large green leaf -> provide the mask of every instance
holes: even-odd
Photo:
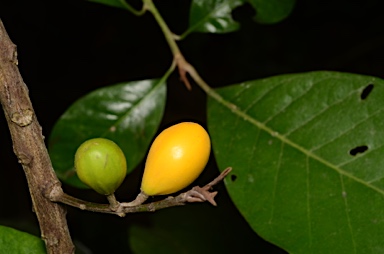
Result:
[[[86,187],[80,181],[74,171],[74,155],[79,145],[87,139],[98,137],[104,137],[112,140],[118,144],[124,152],[127,160],[128,172],[132,171],[144,157],[148,147],[157,129],[162,117],[165,105],[166,89],[165,79],[147,80],[123,83],[99,89],[90,93],[77,101],[63,114],[55,125],[49,139],[49,151],[55,171],[59,177],[65,182],[78,187]]]
[[[296,0],[248,0],[253,7],[255,8],[257,13],[255,19],[257,22],[264,23],[276,23],[281,21],[289,15],[293,9]]]
[[[44,242],[39,238],[33,235],[11,228],[0,225],[0,253],[15,254],[45,254],[46,252]]]
[[[266,239],[292,253],[383,253],[384,249],[384,131],[384,81],[377,78],[353,74],[330,72],[314,72],[310,73],[286,75],[252,81],[216,90],[225,100],[233,104],[227,107],[213,99],[208,100],[208,126],[213,142],[213,149],[220,168],[233,167],[232,175],[225,182],[231,197],[242,214],[254,230]]]

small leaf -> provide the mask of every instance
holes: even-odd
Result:
[[[8,227],[2,226],[0,224],[0,245],[1,253],[5,253],[14,254],[18,253],[27,254],[45,254],[46,252],[44,242],[39,238],[33,235]]]
[[[231,12],[233,9],[240,5],[245,1],[242,0],[193,0],[191,4],[189,24],[189,28],[183,36],[191,32],[198,32],[221,33],[225,33],[234,31],[238,29],[239,25],[237,22],[232,19]]]
[[[290,14],[293,9],[296,0],[192,0],[189,19],[189,27],[185,33],[180,37],[183,38],[192,32],[221,33],[226,33],[236,31],[239,27],[239,23],[232,18],[232,10],[248,1],[255,9],[257,13],[255,20],[260,23],[264,23],[268,24],[280,22]]]
[[[49,139],[49,152],[52,160],[53,166],[59,178],[65,182],[78,187],[86,187],[78,178],[74,170],[74,155],[78,147],[86,140],[91,138],[102,137],[112,140],[120,146],[126,156],[127,162],[128,172],[132,171],[143,158],[155,133],[162,118],[165,105],[166,89],[166,85],[163,78],[156,80],[146,80],[123,83],[99,89],[92,92],[77,101],[72,105],[68,109],[60,118],[55,125]]]
[[[220,168],[233,167],[232,176],[224,180],[230,195],[236,205],[253,229],[264,238],[292,253],[381,253],[384,248],[384,176],[384,99],[384,81],[377,78],[353,74],[330,72],[313,72],[301,74],[284,75],[260,80],[250,81],[216,90],[224,99],[234,105],[226,107],[209,97],[208,104],[208,126],[212,140],[214,153]],[[370,90],[368,96],[367,86]]]
[[[289,15],[293,9],[296,0],[248,0],[255,9],[257,13],[255,19],[258,23],[276,23],[281,21]]]
[[[129,11],[133,14],[139,16],[145,13],[145,9],[137,10],[134,8],[124,0],[88,0],[88,1],[106,5],[109,6],[124,9]]]

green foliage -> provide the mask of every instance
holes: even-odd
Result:
[[[309,73],[285,75],[259,80],[249,81],[216,90],[224,99],[234,104],[238,111],[232,111],[210,98],[208,102],[208,125],[212,139],[214,152],[220,168],[233,166],[233,174],[225,182],[233,201],[254,230],[266,239],[293,253],[374,253],[384,248],[383,237],[384,217],[381,212],[384,208],[384,170],[383,166],[384,138],[382,134],[384,113],[383,108],[384,82],[376,78],[352,74],[329,72],[313,72]]]
[[[3,226],[0,225],[0,253],[19,254],[45,254],[46,252],[44,242],[39,238],[33,235],[23,232],[19,231],[15,229]]]
[[[125,1],[123,0],[89,0],[87,1],[103,4],[109,6],[118,8],[127,9],[127,5]]]
[[[190,12],[189,27],[188,31],[185,33],[196,32],[222,33],[231,32],[237,30],[239,26],[237,22],[232,19],[231,12],[233,9],[243,4],[243,0],[193,0],[191,6]]]
[[[60,179],[67,183],[78,187],[87,188],[78,178],[74,170],[74,156],[77,149],[84,141],[91,138],[102,137],[112,140],[120,146],[126,156],[127,162],[127,171],[129,172],[133,170],[143,158],[157,129],[163,114],[165,104],[166,92],[166,85],[163,79],[147,80],[123,83],[99,89],[92,92],[77,101],[72,105],[68,109],[60,118],[55,125],[49,138],[49,151],[54,168]]]
[[[295,0],[249,0],[249,3],[255,8],[257,12],[255,20],[260,23],[276,23],[281,21],[287,17],[292,11],[295,4]]]
[[[192,0],[189,15],[189,26],[188,28],[181,37],[184,37],[193,32],[214,33],[226,33],[235,31],[239,29],[239,23],[232,18],[232,11],[238,7],[247,3],[254,7],[257,13],[255,20],[260,23],[270,24],[279,22],[286,18],[291,12],[295,4],[295,0]],[[87,0],[89,1],[127,10],[137,15],[141,15],[142,12],[135,10],[124,0]]]
[[[235,31],[239,29],[239,24],[233,19],[231,14],[233,10],[244,3],[249,2],[255,9],[257,13],[255,21],[262,23],[276,23],[287,17],[291,12],[296,0],[251,0],[247,1],[243,0],[193,0],[191,5],[189,19],[189,27],[183,36],[192,32],[223,33]]]
[[[214,90],[223,98],[208,95],[208,127],[212,140],[214,154],[220,169],[232,166],[234,170],[225,182],[232,200],[251,228],[265,239],[293,253],[381,253],[384,248],[384,216],[381,212],[384,208],[384,160],[383,112],[384,82],[377,78],[353,74],[332,72],[308,72],[310,73],[284,75],[258,80],[249,81]],[[143,158],[162,118],[166,99],[166,75],[163,79],[138,81],[119,84],[94,91],[74,103],[60,118],[54,128],[49,139],[49,150],[54,167],[59,177],[66,183],[79,187],[86,187],[79,180],[74,172],[73,159],[77,147],[85,140],[97,137],[104,137],[115,141],[123,150],[128,161],[128,172],[132,171]],[[130,228],[130,247],[137,253],[176,253],[221,253],[248,252],[250,246],[258,250],[252,239],[256,236],[237,227],[242,218],[236,214],[227,217],[213,209],[205,207],[201,210],[191,206],[158,212],[152,216],[149,225],[136,224]],[[296,0],[192,0],[189,16],[189,26],[181,38],[193,32],[210,33],[227,33],[239,30],[239,23],[232,18],[232,11],[248,2],[256,11],[255,20],[260,23],[269,24],[281,21],[291,13]],[[99,3],[140,14],[123,0],[89,0]],[[21,248],[12,238],[14,234],[24,234],[0,226],[0,241]],[[232,239],[233,233],[244,236]],[[221,219],[215,221],[209,219],[216,216]],[[212,228],[220,234],[211,234]],[[37,247],[42,241],[36,241]]]

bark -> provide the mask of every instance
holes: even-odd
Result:
[[[62,205],[50,201],[45,195],[45,191],[53,186],[60,187],[60,183],[52,167],[51,162],[44,141],[44,137],[42,134],[42,129],[37,120],[29,97],[28,90],[19,72],[17,65],[17,56],[16,45],[13,44],[6,31],[0,19],[0,101],[2,105],[12,138],[14,151],[22,166],[26,176],[33,206],[33,210],[36,214],[39,224],[41,232],[41,238],[46,242],[47,253],[74,253],[74,246],[70,237],[66,219],[66,213],[65,209]]]

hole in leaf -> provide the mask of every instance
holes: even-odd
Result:
[[[368,150],[368,146],[364,145],[362,146],[358,146],[354,148],[349,151],[350,155],[355,156],[358,154],[361,154]]]
[[[236,175],[231,175],[231,178],[232,182],[236,181],[237,177]]]
[[[361,100],[365,100],[372,91],[374,87],[374,85],[372,84],[370,84],[364,88],[360,96]]]

